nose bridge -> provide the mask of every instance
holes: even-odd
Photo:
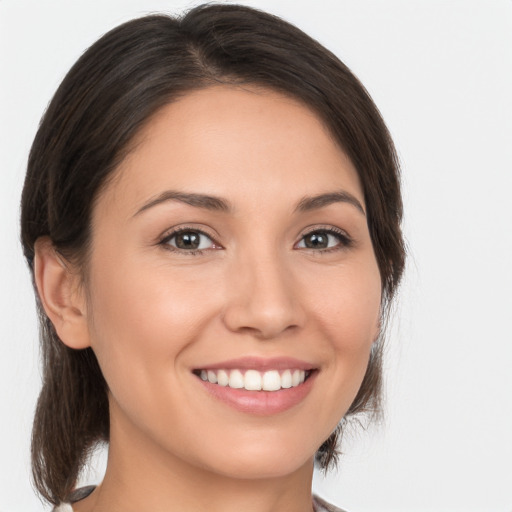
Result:
[[[277,247],[268,245],[259,246],[257,250],[240,252],[234,263],[229,280],[228,300],[224,316],[224,321],[230,330],[241,332],[252,332],[256,337],[267,339],[275,337],[291,327],[297,327],[302,324],[303,316],[296,292],[294,278],[286,256],[280,253]]]

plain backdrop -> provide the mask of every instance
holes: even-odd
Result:
[[[388,342],[386,422],[381,426],[349,435],[338,473],[315,478],[315,491],[352,512],[479,511],[512,512],[512,339],[510,321],[512,314],[512,99],[512,2],[508,0],[276,0],[247,0],[239,3],[260,7],[292,21],[337,54],[360,77],[381,110],[394,137],[402,162],[406,218],[404,226],[409,248],[408,268]],[[35,312],[30,281],[18,240],[19,200],[28,151],[42,113],[63,76],[84,49],[112,27],[131,18],[155,11],[179,12],[197,3],[181,0],[0,0],[0,328],[0,512],[33,512],[45,510],[32,491],[29,474],[29,440],[33,410],[40,383]],[[100,469],[88,476],[93,480],[100,478]]]

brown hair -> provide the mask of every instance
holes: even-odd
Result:
[[[110,31],[87,50],[71,69],[56,92],[43,118],[31,149],[22,199],[21,230],[24,253],[33,272],[34,246],[37,237],[48,235],[59,252],[83,267],[87,262],[91,212],[95,199],[129,149],[129,143],[156,111],[190,91],[219,83],[260,85],[283,93],[300,100],[320,116],[356,167],[364,191],[369,229],[382,280],[382,313],[384,321],[404,267],[404,249],[400,226],[402,211],[398,166],[393,143],[378,110],[362,85],[344,64],[317,42],[292,25],[274,16],[245,6],[212,4],[195,8],[179,18],[162,15],[152,15],[128,22]],[[43,384],[34,420],[32,444],[32,459],[34,482],[40,494],[54,505],[64,500],[73,488],[90,451],[99,441],[109,441],[109,413],[107,387],[92,349],[76,351],[64,346],[38,301],[43,362]],[[346,416],[380,410],[382,345],[380,340],[374,345],[362,385]],[[318,450],[317,461],[324,469],[336,460],[337,441],[342,429],[341,425]]]

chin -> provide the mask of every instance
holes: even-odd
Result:
[[[280,446],[260,446],[255,445],[251,447],[245,446],[239,449],[233,447],[223,452],[222,456],[214,455],[215,463],[207,464],[207,469],[223,476],[236,479],[273,479],[287,476],[310,467],[311,471],[314,465],[315,449],[305,452],[304,446],[292,446],[281,443]]]

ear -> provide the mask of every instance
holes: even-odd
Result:
[[[61,341],[70,348],[77,349],[82,349],[90,346],[85,296],[81,284],[78,272],[73,272],[73,268],[58,254],[49,237],[40,237],[35,244],[34,278],[42,305],[47,315],[51,321]]]

